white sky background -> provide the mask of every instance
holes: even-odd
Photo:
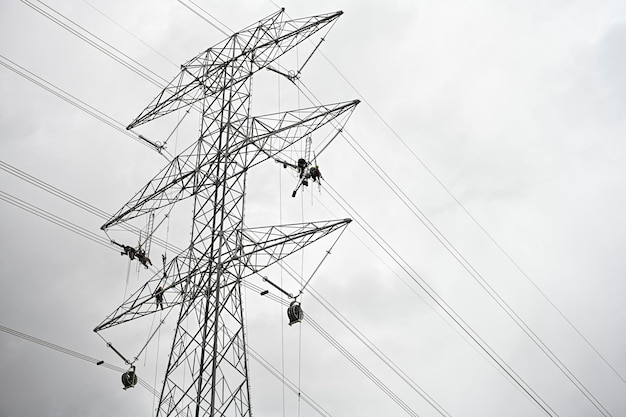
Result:
[[[505,2],[483,0],[470,2],[424,1],[375,2],[357,1],[282,2],[289,16],[299,17],[339,10],[345,11],[320,49],[364,97],[347,129],[573,374],[613,416],[626,415],[626,385],[491,242],[373,112],[374,108],[623,378],[626,371],[623,298],[626,294],[624,249],[626,94],[626,3],[619,1],[559,1]],[[405,274],[352,222],[311,284],[452,416],[528,416],[545,414],[486,359]],[[91,330],[123,300],[128,266],[127,258],[0,200],[0,324],[121,367],[125,366]],[[327,181],[374,227],[481,337],[561,416],[602,415],[486,294],[341,137],[318,160]],[[109,213],[115,212],[166,164],[161,156],[8,70],[0,66],[0,159]],[[0,54],[126,125],[157,95],[159,89],[16,0],[0,2]],[[120,374],[0,332],[0,416],[65,416],[152,415],[153,399],[145,389],[121,390]],[[280,369],[283,348],[285,374],[333,416],[406,414],[306,323],[289,328],[282,308],[250,290],[246,293],[249,345]],[[176,1],[93,2],[101,11],[179,65],[225,36]],[[308,189],[302,198],[289,197],[296,178],[269,162],[249,177],[248,219],[272,224],[282,217],[311,220],[348,217],[326,190]],[[53,8],[169,81],[179,70],[83,2],[66,0]],[[386,367],[310,297],[304,296],[303,308],[422,417],[440,415]],[[0,170],[0,189],[98,234],[102,221]],[[324,102],[348,101],[359,96],[319,53],[304,69],[301,80]],[[251,400],[255,416],[283,416],[282,390],[277,380],[251,360]],[[202,7],[236,31],[277,10],[271,2],[201,2]],[[172,336],[166,328],[138,364],[138,375],[158,389]],[[255,91],[270,105],[281,108],[298,100],[286,81],[266,72],[255,80]],[[114,344],[131,352],[146,341],[146,324],[130,325],[110,334]],[[331,242],[330,238],[304,254],[308,270]],[[132,263],[129,276],[131,288],[151,276]],[[297,400],[286,390],[285,415],[298,415]],[[301,403],[300,416],[317,415],[307,404]],[[195,137],[179,137],[179,149]],[[300,269],[300,254],[292,265]],[[299,338],[303,357],[298,363]]]

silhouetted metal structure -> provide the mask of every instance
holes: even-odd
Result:
[[[346,226],[350,219],[248,228],[244,226],[244,205],[247,173],[253,167],[279,155],[330,121],[339,131],[357,104],[358,100],[252,117],[250,113],[251,82],[253,75],[321,29],[334,22],[342,12],[291,20],[280,10],[206,50],[183,65],[179,74],[127,128],[130,129],[191,105],[202,113],[199,138],[169,163],[103,226],[104,230],[187,199],[194,202],[190,245],[172,259],[153,277],[95,328],[97,332],[156,312],[155,292],[159,292],[161,301],[164,293],[168,294],[165,309],[180,308],[160,398],[157,415],[210,416],[250,416],[248,366],[241,296],[241,281],[325,236]]]

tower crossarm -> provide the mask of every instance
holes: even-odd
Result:
[[[341,15],[341,11],[298,19],[286,20],[283,9],[232,35],[216,45],[202,52],[181,66],[181,71],[159,94],[148,106],[126,129],[131,129],[152,120],[193,104],[210,96],[215,96],[239,83],[244,82],[256,72],[267,67],[278,58],[312,35],[333,22]],[[234,71],[225,84],[222,80],[222,75],[226,69]]]
[[[251,122],[253,135],[250,140],[254,153],[249,160],[252,166],[270,158],[274,158],[325,125],[332,122],[337,130],[341,130],[360,101],[354,99],[353,101],[331,104],[291,111],[254,117]],[[257,158],[263,154],[265,158]]]
[[[213,272],[217,270],[217,264],[211,260],[203,259],[195,259],[189,256],[190,251],[185,251],[168,263],[164,271],[160,271],[133,293],[101,323],[94,330],[96,332],[147,316],[160,311],[158,304],[155,299],[156,289],[161,286],[165,300],[163,304],[163,310],[171,309],[184,303],[185,299],[198,297],[205,288]],[[232,255],[226,262],[222,263],[224,277],[222,286],[232,285],[238,278],[227,269],[239,258]]]
[[[312,222],[244,229],[241,232],[242,236],[241,261],[243,265],[249,272],[244,277],[257,273],[264,269],[326,236],[347,226],[353,220],[347,219]]]
[[[164,168],[127,203],[105,223],[100,227],[103,231],[113,226],[144,215],[153,212],[158,209],[169,205],[181,200],[189,196],[189,192],[185,192],[193,184],[195,169],[185,166],[185,159],[182,154],[176,157]]]
[[[189,291],[187,284],[188,278],[194,271],[188,267],[193,260],[189,256],[190,251],[186,250],[174,258],[167,264],[163,270],[159,271],[132,294],[103,321],[94,330],[96,332],[149,315],[159,311],[159,307],[155,296],[157,288],[161,286],[163,295],[165,299],[163,303],[163,309],[166,310],[181,304],[184,296]]]
[[[359,100],[337,103],[290,111],[259,116],[252,119],[252,137],[239,135],[227,151],[241,161],[233,165],[227,180],[240,176],[251,167],[276,156],[329,122],[337,121],[338,130],[345,124]],[[217,177],[211,173],[217,168],[216,162],[220,156],[214,149],[203,149],[204,155],[202,162],[193,167],[191,161],[197,156],[197,148],[211,142],[207,140],[196,142],[189,148],[174,159],[127,203],[102,226],[103,230],[170,205],[189,197],[206,187],[213,184]]]
[[[221,264],[224,275],[222,286],[232,285],[238,280],[252,275],[326,236],[347,226],[352,219],[298,223],[276,226],[259,227],[243,229],[232,237],[239,243],[225,255]],[[206,288],[213,272],[217,270],[217,265],[212,259],[198,258],[190,255],[192,251],[186,250],[167,264],[164,271],[160,271],[132,294],[98,326],[94,330],[99,331],[149,315],[159,311],[155,298],[156,289],[161,286],[166,299],[163,309],[169,309],[184,303],[185,298],[195,298]],[[239,274],[231,273],[232,268],[236,268],[244,267],[247,273]]]

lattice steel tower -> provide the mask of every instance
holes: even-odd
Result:
[[[117,213],[102,226],[104,230],[187,199],[193,200],[193,217],[190,243],[100,324],[95,332],[155,313],[155,291],[160,285],[166,293],[176,295],[167,301],[167,308],[180,308],[157,411],[158,416],[250,416],[248,370],[241,293],[242,280],[348,224],[350,219],[250,228],[244,226],[244,205],[247,171],[260,163],[273,159],[328,122],[339,132],[359,100],[253,117],[249,114],[252,76],[303,41],[337,19],[341,12],[289,20],[282,9],[204,51],[183,65],[179,74],[127,128],[130,129],[191,105],[202,114],[199,138],[188,148],[175,157]]]

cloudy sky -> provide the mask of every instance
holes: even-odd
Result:
[[[156,85],[117,61],[125,62],[160,82],[174,78],[179,65],[224,38],[224,31],[240,29],[284,7],[292,18],[341,10],[345,11],[302,74],[301,80],[323,103],[362,99],[348,125],[347,135],[338,138],[318,160],[328,184],[291,198],[295,175],[270,162],[249,175],[246,219],[254,225],[348,217],[356,218],[317,272],[302,305],[310,321],[289,328],[283,307],[246,289],[245,307],[250,347],[332,416],[418,415],[423,416],[563,416],[626,415],[625,257],[626,163],[626,4],[622,1],[341,1],[132,1],[66,0],[62,2],[0,1],[0,285],[0,416],[64,416],[153,415],[155,397],[142,386],[123,392],[118,372],[7,333],[10,328],[124,369],[125,365],[92,330],[150,275],[107,245],[99,217],[31,184],[40,180],[107,213],[115,212],[166,164],[164,157],[113,127],[128,125],[160,91]],[[250,361],[251,402],[255,416],[319,416],[254,359]],[[310,103],[283,78],[267,71],[254,79],[254,103],[277,110]],[[171,340],[172,314],[137,362],[137,373],[149,385],[159,390]],[[149,321],[123,326],[103,336],[132,357],[140,350],[155,324]],[[292,259],[290,266],[308,277],[332,242],[324,241]],[[44,89],[52,86],[110,117],[109,125]],[[169,138],[167,151],[175,154],[194,140],[193,127]],[[52,214],[101,238],[93,241],[42,218]],[[375,383],[328,341],[329,336],[374,376]],[[280,63],[291,69],[308,56],[305,47]],[[534,401],[489,355],[497,357],[538,400]],[[167,237],[184,246],[187,231],[173,226]],[[153,140],[164,141],[171,131],[145,128]],[[86,36],[113,56],[108,56],[64,27]],[[348,329],[346,322],[369,340],[367,346]],[[299,285],[285,276],[285,287],[296,293]],[[159,259],[163,249],[153,245],[152,259]],[[14,71],[38,80],[39,86]],[[185,210],[176,217],[185,225]]]

